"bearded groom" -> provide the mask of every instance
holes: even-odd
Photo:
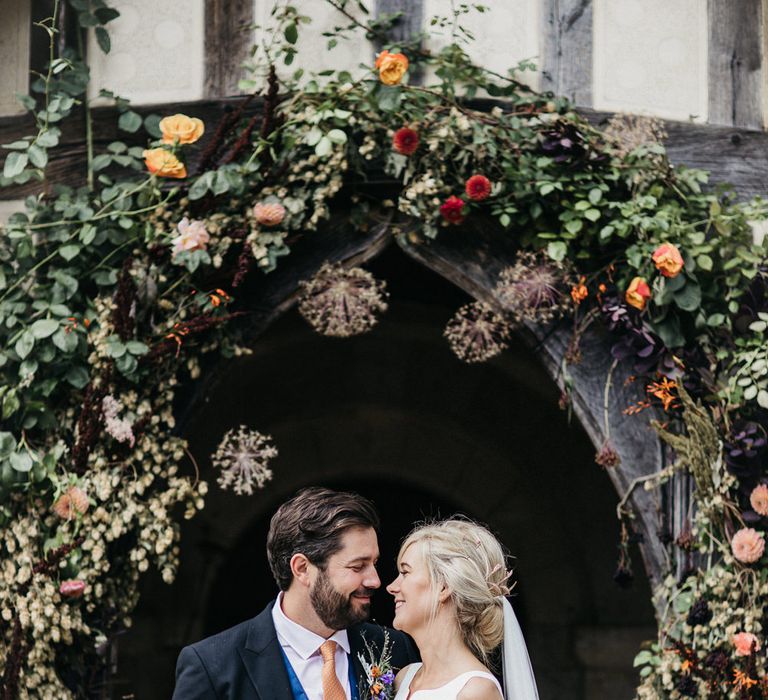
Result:
[[[384,643],[384,629],[367,623],[372,593],[381,586],[375,566],[379,555],[377,537],[379,518],[372,503],[358,494],[337,492],[322,488],[307,488],[282,505],[272,518],[267,541],[268,562],[281,592],[257,617],[185,648],[179,654],[173,700],[359,700],[359,690],[364,674],[357,654],[367,654],[366,643],[379,655]],[[414,646],[406,635],[389,629],[393,667],[400,668],[419,659]]]

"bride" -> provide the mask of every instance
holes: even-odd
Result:
[[[538,694],[523,637],[511,607],[505,596],[509,594],[504,554],[498,541],[486,528],[469,521],[454,518],[417,527],[405,539],[398,555],[398,576],[386,589],[395,599],[394,627],[411,635],[419,649],[423,662],[409,665],[400,670],[395,680],[397,700],[538,700]],[[490,654],[503,642],[504,692],[488,667]]]

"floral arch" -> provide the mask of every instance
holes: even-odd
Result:
[[[764,215],[764,203],[739,204],[727,191],[704,189],[707,174],[669,164],[659,123],[619,117],[600,130],[587,123],[560,97],[535,92],[519,79],[524,65],[500,76],[473,65],[457,42],[428,55],[414,41],[389,46],[359,79],[344,70],[298,85],[299,75],[277,80],[276,61],[291,62],[301,17],[290,6],[275,14],[277,42],[263,48],[265,61],[256,65],[257,115],[247,115],[248,99],[213,125],[183,114],[144,118],[114,94],[121,128],[130,134],[146,129],[149,149],[117,140],[94,152],[91,109],[85,103],[88,155],[84,187],[51,186],[45,175],[50,153],[60,142],[63,124],[87,89],[88,68],[76,52],[56,55],[57,3],[47,24],[53,57],[25,104],[35,118],[36,132],[7,146],[2,185],[40,180],[42,191],[8,222],[0,247],[1,334],[0,524],[5,536],[0,614],[5,622],[0,643],[4,697],[84,697],[92,670],[103,666],[110,636],[124,625],[137,601],[137,580],[153,565],[170,582],[179,559],[178,521],[203,507],[206,485],[191,472],[185,442],[174,433],[176,388],[199,377],[207,355],[232,356],[301,291],[301,311],[320,332],[344,336],[369,329],[385,306],[384,286],[354,264],[374,254],[393,237],[406,253],[479,299],[458,311],[445,334],[459,357],[476,362],[501,352],[515,328],[541,347],[542,360],[596,445],[598,458],[620,493],[626,545],[634,529],[656,594],[660,639],[637,656],[643,680],[637,697],[765,697],[765,519],[768,515],[765,432],[768,378],[765,247],[753,243],[750,221]],[[248,494],[268,477],[274,448],[264,436],[231,434],[217,459],[220,483]],[[108,51],[106,25],[116,13],[100,2],[72,4]],[[427,87],[407,83],[415,62],[434,68],[435,80]],[[247,440],[257,458],[249,466],[232,458],[238,440]],[[500,101],[481,105],[473,101],[480,90]],[[647,429],[650,414],[665,445]]]

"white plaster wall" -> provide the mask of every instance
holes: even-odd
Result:
[[[29,0],[0,0],[0,67],[0,115],[14,115],[25,111],[16,98],[17,93],[28,94],[30,35],[30,17]]]
[[[111,5],[122,14],[108,25],[112,46],[110,53],[105,55],[91,35],[89,42],[92,76],[90,90],[92,96],[98,95],[100,89],[105,88],[138,104],[195,100],[203,97],[204,63],[204,0],[112,0]]]
[[[12,214],[25,211],[24,200],[18,199],[20,200],[0,200],[0,232]]]
[[[493,71],[504,75],[521,60],[530,59],[540,68],[541,34],[541,0],[485,0],[478,2],[489,9],[483,13],[473,11],[461,16],[459,21],[474,37],[474,41],[464,44],[464,48],[473,61]],[[432,38],[427,46],[432,50],[437,50],[451,41],[451,26],[441,29],[429,25],[434,16],[451,16],[451,3],[446,0],[424,0],[425,29],[442,32],[443,36]],[[540,72],[526,71],[518,76],[520,80],[538,89],[540,82]]]
[[[301,14],[311,18],[311,24],[301,24],[299,28],[299,37],[296,47],[298,52],[291,66],[282,65],[282,60],[277,67],[280,75],[288,75],[301,68],[305,70],[304,82],[311,72],[329,70],[345,70],[357,77],[366,71],[370,71],[375,54],[373,45],[365,39],[364,32],[359,29],[349,34],[349,40],[339,40],[337,46],[330,50],[327,49],[328,37],[321,36],[324,31],[331,31],[337,26],[345,27],[350,24],[350,20],[323,0],[296,0],[293,4]],[[259,43],[270,40],[270,28],[274,24],[269,15],[275,0],[254,0],[254,13],[255,23],[261,27],[255,31],[254,40]],[[353,3],[349,3],[348,11],[363,22],[367,19],[365,15],[359,12]],[[373,13],[375,4],[369,0],[366,5]]]
[[[650,114],[671,119],[706,121],[708,93],[707,24],[707,0],[593,0],[594,25],[593,42],[593,101],[596,109]]]

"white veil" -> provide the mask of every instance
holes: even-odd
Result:
[[[538,700],[538,693],[534,675],[521,629],[511,605],[505,596],[501,596],[502,600],[504,617],[504,637],[502,651],[502,662],[505,700]]]

